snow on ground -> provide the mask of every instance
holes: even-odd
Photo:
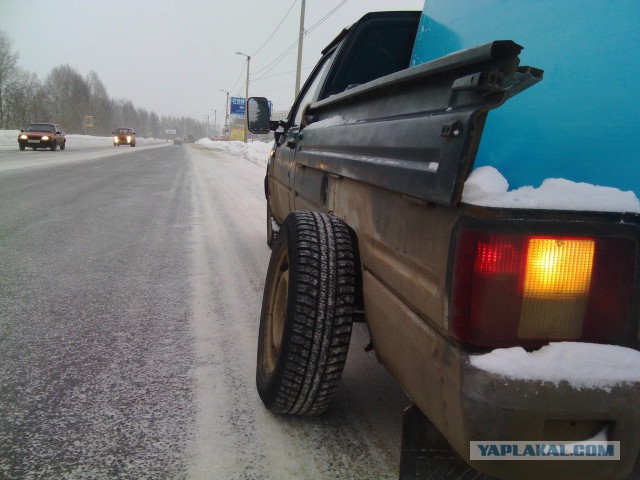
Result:
[[[497,349],[487,354],[472,356],[470,360],[472,365],[479,369],[500,375],[511,379],[550,382],[557,386],[564,380],[577,389],[587,388],[609,390],[617,385],[640,382],[640,352],[628,348],[616,346],[573,342],[554,342],[536,351],[528,352],[520,347]]]
[[[526,186],[508,192],[509,185],[506,180],[495,167],[486,166],[475,169],[465,183],[462,198],[463,203],[492,207],[541,209],[560,210],[623,212],[640,213],[640,202],[633,191],[624,191],[614,188],[575,182],[558,178],[547,179],[537,188]]]
[[[273,143],[274,142],[260,142],[260,141],[245,143],[238,141],[214,141],[204,138],[194,142],[200,146],[212,150],[217,150],[242,155],[247,160],[257,164],[266,165]]]
[[[20,130],[0,130],[0,146],[17,146],[17,138]]]

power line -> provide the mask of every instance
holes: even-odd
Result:
[[[240,74],[237,79],[233,87],[233,88],[230,89],[230,91],[233,91],[236,87],[238,83],[242,77],[242,73],[243,73],[246,66],[246,62],[245,61],[243,67],[241,70]]]
[[[272,77],[265,75],[268,73],[280,63],[298,44],[298,40],[297,40],[289,46],[284,52],[279,55],[270,63],[263,68],[255,72],[254,75],[258,75],[264,72],[264,75],[250,79],[252,81],[256,81],[262,79]],[[305,30],[304,37],[305,37],[318,27],[334,14],[334,13],[350,0],[342,0],[340,4],[339,4],[306,31]],[[276,29],[277,30],[297,2],[297,0],[295,0],[287,13]],[[234,86],[231,91],[235,90],[244,70],[244,66]],[[267,40],[256,52],[256,53],[260,51],[275,33],[275,30]],[[247,83],[245,82],[243,86]]]
[[[289,89],[290,89],[296,85],[289,85],[285,87],[281,87],[274,89],[268,90],[261,93],[269,93],[282,90]]]
[[[255,73],[255,75],[257,75],[265,71],[267,73],[274,67],[283,60],[290,51],[297,46],[298,42],[298,40],[297,40],[291,45],[281,54],[274,60],[265,67]]]
[[[311,27],[305,32],[305,37],[309,34],[336,12],[339,9],[345,4],[349,1],[348,0],[344,0],[332,10],[319,21]]]
[[[253,57],[262,50],[275,34],[288,16],[291,11],[297,2],[299,0],[294,0],[293,4],[291,6],[283,18],[275,29],[272,33],[259,49],[254,53],[250,56]]]
[[[296,47],[298,43],[297,39],[293,44],[289,46],[286,50],[270,63],[262,69],[257,71],[254,75],[258,75],[263,72],[267,73],[271,70],[286,57],[286,55]],[[330,12],[317,22],[304,33],[304,38],[330,17],[339,9],[349,1],[347,0],[342,0],[341,3],[331,10]],[[257,77],[255,80],[259,79],[264,77]]]
[[[254,79],[252,77],[251,81],[254,82],[263,79],[273,78],[274,77],[286,75],[297,72],[295,71],[297,70],[293,70],[289,71],[276,74],[266,76],[262,76]],[[303,71],[312,69],[314,67],[306,67],[301,69],[303,70]]]

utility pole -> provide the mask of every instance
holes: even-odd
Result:
[[[245,111],[244,134],[244,143],[247,143],[248,137],[248,114],[247,109],[248,105],[249,85],[250,60],[250,56],[240,52],[235,52],[236,54],[244,56],[247,58],[247,67],[246,84],[245,107]]]
[[[206,128],[205,126],[206,130],[205,135],[208,139],[209,133],[209,115],[205,114],[203,115],[206,119],[206,124],[205,122]]]
[[[231,92],[224,90],[221,89],[219,90],[226,93],[225,114],[224,127],[224,135],[225,139],[227,138],[228,122],[228,117],[229,97],[229,93]]]
[[[302,57],[303,47],[304,27],[305,7],[305,0],[302,0],[301,5],[300,25],[298,45],[298,49],[297,68],[296,75],[295,94],[294,98],[297,97],[300,90],[301,72]]]

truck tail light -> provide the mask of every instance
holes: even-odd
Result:
[[[463,228],[458,231],[452,271],[450,303],[450,330],[453,335],[466,343],[489,346],[537,346],[552,341],[587,341],[601,343],[628,344],[631,337],[636,257],[635,243],[629,239],[601,236],[594,237],[484,233],[468,228]]]

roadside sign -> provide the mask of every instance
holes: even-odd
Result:
[[[240,141],[244,141],[244,127],[242,126],[231,126],[231,132],[230,139],[233,140]]]
[[[245,98],[241,97],[231,97],[230,102],[230,115],[237,115],[243,117],[245,116]]]
[[[94,117],[92,116],[85,116],[84,119],[84,127],[89,128],[95,127],[94,126]]]

